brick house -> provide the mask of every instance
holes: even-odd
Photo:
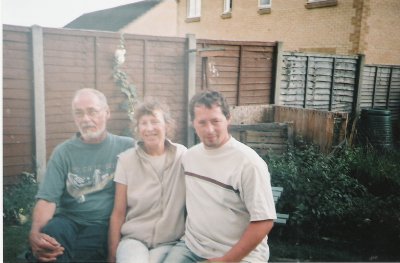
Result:
[[[198,38],[255,41],[282,41],[284,51],[314,52],[345,55],[366,54],[366,64],[400,64],[400,0],[244,0],[216,0],[210,1],[202,0],[177,0],[178,14],[178,35],[183,36],[187,33],[193,33]]]
[[[365,54],[367,64],[377,64],[400,65],[400,0],[211,0],[145,0],[139,2],[86,14],[84,14],[64,27],[66,28],[114,31],[135,34],[162,36],[178,36],[183,37],[188,33],[195,34],[196,38],[226,40],[251,41],[283,41],[283,51],[315,52],[329,54],[350,55]]]

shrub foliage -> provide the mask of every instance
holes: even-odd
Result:
[[[31,214],[35,201],[34,197],[38,189],[38,185],[35,178],[34,174],[27,173],[23,173],[20,177],[20,181],[16,184],[7,186],[4,187],[3,200],[3,219],[5,224],[12,224],[23,223],[24,218],[28,218]]]
[[[343,244],[352,244],[354,248],[369,251],[370,254],[384,255],[390,260],[400,255],[397,247],[400,242],[400,197],[399,193],[400,185],[400,153],[396,151],[379,152],[371,148],[344,148],[330,155],[321,154],[315,146],[302,144],[292,149],[282,157],[272,157],[267,160],[272,176],[272,185],[284,186],[284,191],[277,207],[277,211],[291,214],[287,225],[281,233],[282,237],[299,241],[335,240]]]

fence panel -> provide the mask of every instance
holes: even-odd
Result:
[[[281,81],[280,101],[280,105],[307,108],[325,111],[336,111],[351,112],[353,105],[353,100],[354,88],[356,83],[357,63],[357,57],[353,56],[334,56],[313,54],[293,53],[284,52],[283,57],[283,61]]]
[[[34,165],[32,155],[34,141],[33,122],[34,121],[32,80],[33,76],[32,69],[31,40],[30,30],[25,28],[19,28],[14,31],[3,31],[3,177],[3,181],[5,184],[14,182],[15,178],[12,175],[18,174],[23,171],[32,171]]]
[[[259,42],[225,41],[207,40],[202,39],[197,41],[197,50],[198,52],[196,90],[212,89],[222,92],[226,97],[229,104],[237,106],[240,105],[254,105],[267,104],[271,103],[273,94],[272,90],[273,76],[274,53],[277,43]]]
[[[363,109],[378,108],[391,110],[392,121],[398,121],[400,112],[400,66],[371,65],[366,65],[363,70],[363,86],[361,91],[360,108]]]
[[[320,111],[312,109],[306,109],[282,106],[276,106],[273,108],[274,112],[274,122],[294,122],[293,128],[294,137],[300,136],[305,140],[319,146],[321,151],[327,153],[331,151],[336,146],[346,138],[346,131],[348,119],[348,113],[340,112],[336,112]]]

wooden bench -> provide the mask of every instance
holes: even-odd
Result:
[[[283,187],[276,187],[272,186],[273,197],[274,199],[275,204],[277,203],[283,191]],[[277,213],[277,218],[274,222],[278,224],[286,224],[287,219],[288,221],[289,215],[287,214]]]

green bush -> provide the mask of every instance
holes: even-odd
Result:
[[[3,220],[5,224],[19,224],[24,223],[31,214],[35,201],[34,197],[38,189],[38,185],[35,178],[34,174],[27,173],[23,173],[20,177],[19,183],[12,185],[4,186],[3,201]]]
[[[352,148],[345,148],[331,155],[321,154],[315,146],[302,144],[292,149],[285,155],[281,157],[272,157],[267,160],[272,176],[272,185],[284,186],[284,191],[277,207],[277,211],[291,214],[287,225],[281,234],[290,239],[307,241],[330,240],[339,241],[343,244],[354,243],[354,248],[365,249],[372,253],[392,255],[400,255],[396,247],[400,242],[400,198],[398,191],[400,184],[400,156],[399,152],[378,152],[372,149]]]

